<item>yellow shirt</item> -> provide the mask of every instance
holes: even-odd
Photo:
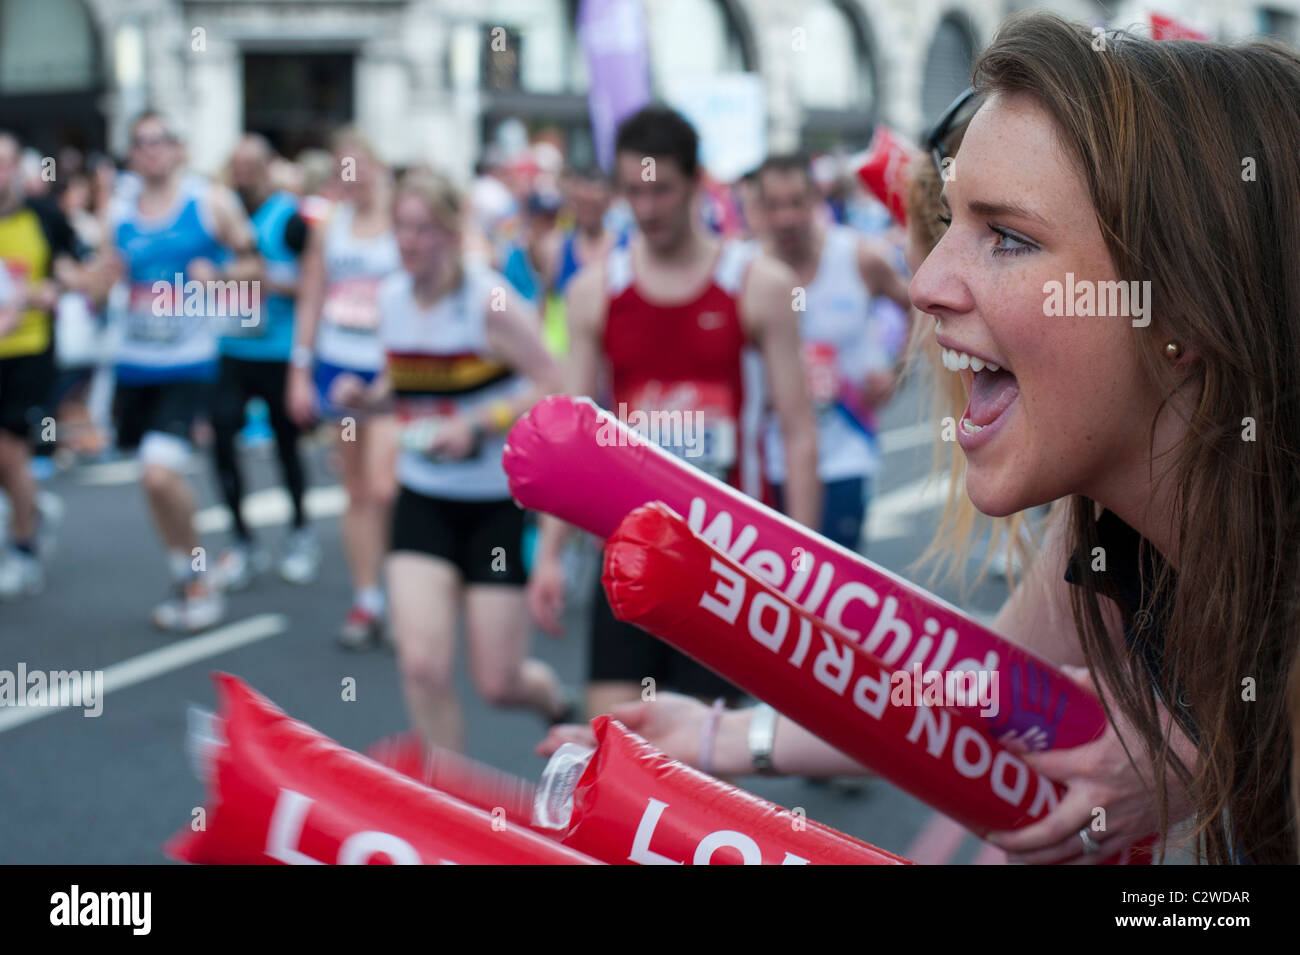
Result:
[[[51,262],[51,250],[38,216],[29,206],[23,206],[11,215],[0,219],[0,260],[8,271],[16,288],[21,291],[48,278]],[[49,346],[51,330],[49,313],[33,307],[22,312],[17,327],[9,334],[0,339],[0,359],[43,353]]]

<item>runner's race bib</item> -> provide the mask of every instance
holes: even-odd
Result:
[[[378,295],[382,277],[356,277],[335,282],[329,286],[322,309],[322,320],[327,323],[343,330],[367,334],[377,333],[380,322]]]
[[[651,382],[632,394],[628,407],[635,410],[624,411],[627,426],[663,449],[716,478],[724,481],[737,460],[737,423],[728,389],[720,385],[694,382]]]
[[[837,353],[833,344],[824,342],[805,341],[802,346],[801,353],[810,396],[815,410],[819,414],[829,409],[835,403],[839,389],[839,377],[837,367]]]
[[[162,293],[155,293],[153,283],[132,283],[126,309],[124,334],[127,340],[155,347],[174,345],[194,334],[204,320],[203,315],[186,315],[183,303],[177,308],[170,289]]]
[[[400,430],[400,443],[402,448],[436,462],[442,460],[441,455],[431,452],[431,446],[439,433],[457,412],[455,402],[445,399],[399,399],[396,408],[396,415]]]

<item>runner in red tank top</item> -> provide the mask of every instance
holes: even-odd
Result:
[[[651,439],[751,494],[758,489],[743,480],[746,434],[740,432],[744,397],[742,350],[749,344],[761,355],[770,399],[778,417],[789,461],[786,495],[789,516],[811,527],[819,526],[822,492],[816,476],[816,430],[801,363],[797,322],[789,320],[796,280],[788,267],[742,243],[724,242],[709,234],[694,212],[701,172],[697,164],[698,138],[688,122],[672,110],[650,107],[627,119],[619,129],[616,147],[617,179],[637,222],[638,234],[629,244],[577,273],[567,292],[570,345],[567,388],[574,394],[597,395],[602,369],[607,369],[614,413],[631,426],[648,425]],[[740,692],[694,662],[637,629],[614,620],[600,586],[596,586],[587,708],[592,717],[619,703],[642,698],[645,688],[674,689],[702,697],[738,697]],[[541,628],[557,633],[565,586],[561,555],[566,525],[546,517],[529,586],[530,609]]]

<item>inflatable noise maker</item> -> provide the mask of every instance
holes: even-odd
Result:
[[[444,793],[426,787],[332,741],[284,713],[232,675],[215,676],[223,718],[198,718],[190,736],[199,771],[211,790],[211,806],[166,844],[164,852],[181,862],[221,864],[597,864],[597,860],[526,828],[502,823],[500,817]]]
[[[217,674],[221,715],[191,711],[190,746],[196,769],[210,790],[210,808],[166,844],[165,853],[180,861],[209,864],[857,864],[901,864],[907,861],[781,808],[672,760],[607,716],[595,721],[596,750],[566,744],[549,761],[540,787],[445,750],[424,748],[411,733],[381,740],[369,749],[380,762],[345,748],[291,718],[235,677]]]
[[[984,734],[979,727],[940,705],[931,706],[892,679],[891,670],[877,658],[693,533],[687,522],[659,501],[632,510],[606,544],[602,581],[615,617],[645,629],[784,713],[811,732],[978,834],[1021,827],[1041,817],[1057,804],[1064,788],[1028,767],[1017,755]],[[1150,861],[1147,844],[1118,855],[1113,862],[1146,864]],[[978,695],[974,681],[953,681],[953,693]]]
[[[947,602],[753,500],[646,441],[585,398],[554,396],[541,400],[511,428],[503,457],[512,495],[524,507],[547,512],[606,540],[630,511],[658,499],[684,518],[692,531],[793,606],[820,619],[892,671],[998,675],[987,683],[996,693],[994,707],[973,699],[953,707],[954,713],[975,724],[1008,749],[1016,751],[1070,748],[1092,741],[1105,732],[1106,720],[1098,699],[1033,652],[1005,640]]]

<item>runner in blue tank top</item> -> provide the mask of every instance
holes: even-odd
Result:
[[[190,434],[196,418],[206,410],[206,397],[218,367],[217,335],[222,328],[255,328],[261,320],[260,267],[249,222],[233,193],[182,170],[182,148],[161,116],[146,112],[132,124],[130,162],[142,185],[138,193],[115,208],[110,217],[110,235],[129,293],[117,355],[115,413],[119,446],[138,449],[143,485],[157,530],[167,551],[174,593],[152,613],[155,626],[168,631],[192,632],[212,626],[224,615],[220,593],[206,578],[207,563],[194,526],[195,499],[185,475],[191,449]]]

